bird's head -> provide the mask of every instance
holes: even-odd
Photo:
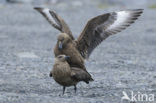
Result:
[[[63,33],[61,33],[58,37],[57,41],[58,39],[57,44],[59,49],[62,50],[66,45],[68,43],[72,40],[68,35],[69,34]]]
[[[64,62],[68,60],[70,57],[65,55],[58,55],[56,58],[56,60],[60,62]]]

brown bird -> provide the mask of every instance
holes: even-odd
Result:
[[[63,19],[59,16],[53,11],[46,8],[35,7],[34,9],[35,9],[41,13],[49,22],[52,26],[60,31],[61,31],[61,33],[58,37],[57,43],[54,50],[55,56],[57,56],[61,54],[64,54],[70,56],[70,58],[68,62],[71,66],[77,66],[75,67],[85,68],[84,63],[84,59],[88,59],[91,54],[96,47],[104,40],[111,35],[116,34],[121,31],[125,29],[133,23],[134,23],[136,19],[140,16],[143,11],[143,9],[138,9],[126,10],[115,12],[108,13],[100,15],[89,20],[78,38],[75,40],[68,26]]]
[[[90,82],[88,81],[93,81],[93,80],[90,74],[86,71],[82,69],[75,67],[70,67],[70,66],[67,61],[70,57],[65,55],[60,55],[55,58],[55,62],[52,70],[50,73],[50,77],[53,77],[55,81],[59,84],[63,86],[63,93],[64,95],[65,88],[69,86],[74,86],[75,94],[77,89],[77,87],[76,86],[78,82],[83,81],[88,84]]]
[[[54,51],[55,56],[57,56],[61,54],[67,55],[70,56],[70,59],[68,59],[68,64],[69,62],[70,66],[74,67],[78,67],[83,69],[86,70],[85,66],[84,65],[84,59],[79,52],[76,47],[76,43],[70,38],[72,37],[70,37],[65,33],[61,33],[58,37],[57,45],[55,46]]]

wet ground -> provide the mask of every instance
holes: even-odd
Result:
[[[86,63],[86,67],[93,77],[95,81],[89,84],[81,83],[78,84],[78,90],[75,95],[74,92],[73,87],[68,88],[64,96],[60,96],[62,93],[62,87],[57,84],[53,79],[48,76],[54,62],[54,55],[52,50],[55,46],[57,35],[59,32],[50,26],[46,20],[37,12],[33,8],[37,4],[7,3],[1,3],[0,6],[0,103],[121,103],[122,92],[125,91],[131,97],[131,91],[137,94],[153,94],[156,96],[156,25],[156,11],[154,3],[128,3],[115,2],[112,0],[112,2],[98,2],[86,0],[86,1],[59,2],[55,4],[43,4],[42,7],[48,7],[56,11],[59,15],[63,17],[69,25],[75,37],[79,37],[78,36],[88,20],[93,17],[107,12],[129,8],[143,8],[145,9],[143,14],[136,23],[124,31],[108,38],[94,51],[90,58]],[[138,103],[156,103],[156,97],[154,102],[135,102]],[[125,100],[124,103],[128,103]]]

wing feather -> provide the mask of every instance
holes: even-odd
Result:
[[[88,72],[83,70],[80,68],[75,67],[71,67],[71,76],[74,80],[75,79],[79,81],[83,81],[87,83],[89,83],[89,81],[93,81],[93,80],[91,76]]]
[[[47,8],[36,7],[33,9],[35,9],[41,13],[53,27],[64,33],[67,33],[74,41],[74,38],[71,31],[70,30],[70,29],[64,20],[58,15],[53,11]]]
[[[89,20],[81,34],[78,38],[76,42],[77,42],[77,47],[82,56],[86,59],[89,58],[90,55],[95,48],[104,40],[111,35],[115,34],[119,32],[120,32],[125,29],[133,23],[134,23],[136,19],[140,16],[143,11],[143,9],[136,9],[132,10],[127,10],[116,12],[109,13],[98,16]]]

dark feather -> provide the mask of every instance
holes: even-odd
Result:
[[[70,30],[70,29],[63,19],[53,11],[46,8],[36,7],[34,9],[40,12],[47,20],[53,27],[57,29],[63,33],[67,33],[74,41],[74,38],[71,31]]]
[[[127,28],[130,24],[134,23],[134,22],[141,14],[143,10],[141,9],[136,9],[132,10],[128,10],[116,12],[109,13],[98,16],[89,20],[84,29],[79,37],[76,42],[77,44],[77,48],[81,54],[85,59],[89,58],[90,55],[95,48],[104,40],[111,35],[115,34],[122,31],[123,30]]]
[[[79,81],[83,81],[87,83],[88,85],[89,81],[93,81],[92,77],[91,76],[88,72],[76,67],[71,67],[71,77],[76,80]]]

